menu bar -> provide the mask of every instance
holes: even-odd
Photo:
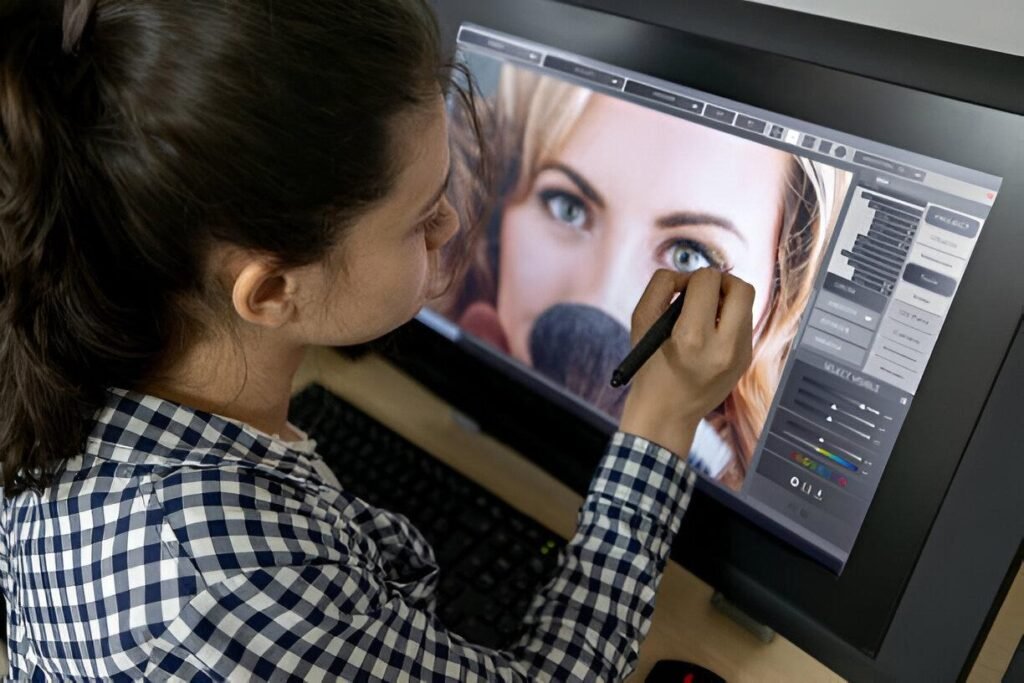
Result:
[[[845,163],[891,174],[919,184],[947,188],[953,183],[959,188],[969,186],[963,182],[926,171],[872,152],[852,148],[850,144],[828,139],[791,126],[780,121],[775,122],[733,110],[715,103],[694,98],[691,93],[683,93],[639,80],[614,67],[588,63],[584,60],[549,54],[545,49],[516,42],[475,28],[462,27],[458,38],[459,44],[480,48],[545,69],[569,76],[689,115],[732,128],[737,128],[748,134],[767,137],[776,145],[788,147],[796,153],[816,153]],[[991,206],[995,198],[995,192],[985,191],[972,193],[979,203]]]

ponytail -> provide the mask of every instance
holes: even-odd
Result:
[[[23,3],[2,20],[0,32],[0,371],[0,452],[3,456],[3,488],[6,495],[41,486],[57,474],[66,456],[79,450],[85,429],[84,417],[100,402],[99,387],[88,381],[88,364],[96,359],[90,351],[88,329],[96,324],[98,303],[74,224],[88,213],[79,179],[90,174],[72,141],[85,113],[77,108],[89,99],[83,92],[90,67],[72,54],[83,43],[95,0],[65,4],[63,41],[45,11],[31,10]]]

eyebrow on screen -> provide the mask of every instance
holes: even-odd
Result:
[[[705,212],[687,211],[679,211],[660,217],[657,221],[658,228],[672,228],[694,226],[715,226],[726,230],[734,234],[743,242],[747,243],[746,237],[740,232],[732,221],[722,216]]]
[[[732,221],[722,216],[706,212],[690,211],[679,211],[660,217],[657,221],[657,227],[662,228],[670,228],[712,225],[726,230],[734,234],[743,242],[747,243],[746,237],[740,232]],[[543,166],[540,171],[551,170],[558,171],[566,176],[579,188],[580,192],[600,208],[605,208],[605,202],[601,194],[577,171],[563,163],[551,163]]]
[[[605,202],[602,196],[581,174],[565,164],[559,163],[551,163],[541,167],[540,171],[550,170],[557,171],[568,177],[578,188],[585,197],[602,209],[605,209]]]

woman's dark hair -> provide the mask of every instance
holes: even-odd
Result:
[[[425,0],[16,0],[0,3],[0,452],[5,496],[45,488],[79,450],[108,386],[136,387],[183,348],[202,330],[199,302],[217,296],[204,264],[212,244],[227,243],[269,254],[285,267],[320,261],[354,217],[388,193],[396,175],[390,125],[397,115],[431,102],[449,86],[451,69],[445,66],[436,21]]]

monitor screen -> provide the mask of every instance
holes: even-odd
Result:
[[[455,192],[468,217],[469,265],[464,277],[419,316],[422,322],[478,346],[511,376],[547,383],[590,417],[616,424],[628,389],[610,387],[611,371],[629,351],[629,323],[633,308],[655,270],[712,267],[734,274],[756,286],[754,361],[731,395],[701,423],[689,458],[715,496],[838,572],[846,563],[1000,185],[998,177],[646,76],[476,25],[462,26],[457,45],[483,96],[478,111],[492,174],[479,174],[477,137],[463,108],[452,106]]]

